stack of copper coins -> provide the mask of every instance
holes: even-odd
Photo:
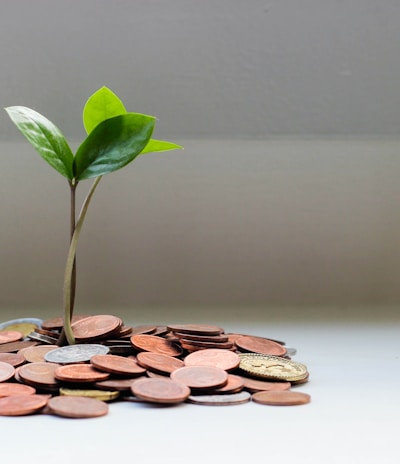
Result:
[[[0,415],[25,415],[39,412],[69,417],[96,417],[108,414],[108,403],[118,401],[143,402],[167,404],[189,403],[204,405],[232,405],[253,402],[266,405],[298,405],[310,402],[310,396],[291,387],[308,382],[309,374],[306,365],[290,359],[297,351],[287,347],[282,341],[246,334],[230,333],[215,325],[197,324],[185,324],[125,326],[120,318],[112,315],[74,316],[72,328],[77,344],[58,347],[64,322],[59,318],[43,321],[34,319],[9,321],[0,325]]]

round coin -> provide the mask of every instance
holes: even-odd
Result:
[[[157,373],[165,374],[169,374],[180,367],[184,367],[184,362],[181,360],[171,356],[159,353],[147,352],[146,351],[138,353],[137,358],[138,363],[145,368],[153,371]]]
[[[119,395],[119,391],[111,391],[92,389],[74,389],[63,387],[61,387],[59,391],[60,395],[67,396],[75,396],[84,397],[95,398],[102,401],[111,401],[117,399]]]
[[[221,368],[221,369],[229,371],[238,367],[240,363],[240,357],[234,352],[223,349],[205,349],[203,350],[194,352],[190,354],[185,357],[184,362],[185,366],[212,366]]]
[[[44,321],[42,321],[40,327],[46,330],[60,330],[62,329],[64,325],[64,321],[63,317],[56,317],[54,318],[48,319]],[[82,315],[74,314],[72,317],[71,322],[72,324],[80,320],[88,317],[88,315]]]
[[[37,345],[31,347],[25,348],[19,351],[19,354],[21,354],[27,362],[44,362],[46,353],[59,347],[56,345]]]
[[[181,347],[175,343],[165,339],[158,336],[149,335],[143,334],[132,335],[131,340],[132,345],[138,350],[141,351],[147,351],[164,354],[174,357],[179,356],[184,352]]]
[[[0,362],[0,382],[2,382],[6,381],[10,379],[14,376],[15,370],[15,369],[11,364],[4,362]]]
[[[25,358],[19,353],[0,353],[0,360],[1,362],[5,362],[12,365],[12,366],[16,367],[23,364],[25,362]]]
[[[103,390],[123,392],[131,392],[131,385],[136,381],[141,378],[136,378],[120,379],[110,378],[110,379],[102,381],[97,382],[93,385],[98,389]]]
[[[23,382],[35,387],[42,388],[54,388],[59,385],[58,381],[54,377],[55,370],[60,366],[56,364],[44,362],[37,362],[33,363],[28,363],[23,365],[18,368],[18,376]]]
[[[239,376],[230,374],[228,374],[228,379],[227,383],[223,386],[212,390],[212,394],[218,394],[235,393],[239,392],[243,389],[244,383],[243,378]]]
[[[108,346],[97,344],[76,344],[56,348],[50,351],[45,354],[45,360],[49,362],[57,363],[62,364],[70,364],[89,361],[95,355],[103,354],[107,354],[110,350]]]
[[[115,355],[95,355],[90,359],[90,363],[97,369],[103,371],[116,374],[123,375],[138,376],[144,374],[146,371],[146,369],[140,366],[135,360],[121,356]]]
[[[216,406],[234,405],[246,403],[250,401],[251,397],[250,393],[242,391],[242,392],[230,394],[218,395],[190,395],[187,400],[188,402],[201,405]]]
[[[219,327],[211,325],[195,324],[174,324],[172,325],[167,325],[168,329],[174,332],[187,333],[191,334],[204,335],[220,335],[224,330]]]
[[[254,336],[248,336],[244,335],[236,338],[235,343],[237,347],[241,350],[250,352],[255,353],[265,354],[269,355],[282,356],[286,355],[286,348],[282,345],[274,341],[265,338]]]
[[[54,374],[55,378],[61,381],[70,382],[82,383],[99,381],[108,379],[110,375],[109,373],[101,372],[97,370],[90,365],[86,364],[69,364],[60,366],[56,369]]]
[[[32,414],[40,410],[45,407],[49,399],[49,395],[43,395],[34,394],[30,395],[19,395],[11,396],[0,398],[0,415],[5,416],[14,416],[27,415]]]
[[[168,378],[163,379],[161,378],[144,378],[132,383],[131,390],[134,396],[148,402],[171,404],[179,403],[184,401],[190,396],[190,389],[186,385]]]
[[[31,395],[36,393],[36,389],[30,386],[22,384],[10,382],[3,382],[1,383],[0,384],[0,397],[16,396],[21,395]]]
[[[73,333],[76,340],[82,342],[90,341],[103,338],[115,332],[118,332],[122,326],[122,320],[116,316],[110,315],[97,315],[84,318],[73,323],[72,326]]]
[[[48,402],[48,410],[52,413],[63,417],[74,418],[92,418],[104,416],[108,413],[108,405],[104,402],[94,398],[86,397],[64,396],[58,396],[51,398]]]
[[[13,330],[4,330],[0,331],[0,344],[9,343],[15,342],[20,340],[23,338],[23,334],[21,332]]]
[[[228,380],[228,375],[226,371],[218,367],[206,366],[188,366],[177,369],[170,374],[171,379],[172,379],[182,383],[193,389],[210,389],[224,386]]]
[[[14,330],[22,333],[24,337],[34,330],[37,327],[41,327],[42,320],[37,318],[19,318],[17,319],[11,320],[4,322],[0,324],[0,330]]]
[[[240,362],[239,369],[253,376],[268,379],[279,380],[291,382],[297,381],[305,379],[308,375],[307,367],[303,364],[280,357],[253,353],[246,353],[244,354],[240,354]]]
[[[281,382],[277,381],[271,382],[256,379],[248,378],[243,378],[244,384],[244,389],[252,393],[263,391],[277,391],[288,390],[292,387],[290,382]]]
[[[311,398],[308,394],[299,392],[287,391],[260,391],[252,395],[252,400],[257,403],[265,405],[278,405],[282,406],[299,405],[305,404],[310,402]]]

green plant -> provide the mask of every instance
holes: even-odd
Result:
[[[67,141],[60,130],[50,121],[32,109],[21,106],[6,107],[7,113],[18,128],[46,162],[67,179],[70,190],[70,245],[66,263],[64,283],[64,327],[63,336],[69,344],[75,343],[71,323],[75,301],[76,279],[76,252],[78,240],[91,199],[102,176],[122,168],[131,162],[139,155],[151,152],[160,152],[183,148],[173,143],[157,140],[151,138],[155,125],[155,117],[138,113],[127,112],[121,100],[108,87],[102,87],[87,100],[83,110],[83,124],[88,135],[78,148],[74,156]],[[83,203],[79,214],[76,219],[76,190],[79,183],[87,179],[95,179]]]

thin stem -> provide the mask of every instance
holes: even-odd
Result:
[[[75,231],[76,223],[76,189],[79,182],[70,181],[70,191],[71,195],[70,206],[70,242],[72,241],[73,235]],[[76,257],[75,255],[73,266],[71,280],[71,291],[70,308],[69,312],[70,316],[69,318],[71,322],[73,314],[75,301],[76,285],[76,276],[77,272],[76,267]]]
[[[70,313],[72,297],[73,297],[72,288],[73,272],[78,241],[89,204],[97,186],[100,181],[102,176],[98,176],[95,180],[84,201],[71,239],[66,265],[64,281],[64,329],[67,340],[69,344],[74,344],[75,340],[71,326],[71,315]]]

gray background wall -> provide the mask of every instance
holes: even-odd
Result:
[[[400,3],[393,0],[302,0],[261,1],[219,0],[108,1],[2,0],[0,4],[0,105],[24,105],[36,109],[57,124],[75,147],[84,136],[81,120],[82,107],[87,97],[103,84],[113,89],[124,101],[129,110],[153,114],[159,118],[155,136],[184,144],[185,151],[141,157],[126,169],[103,178],[92,204],[78,252],[79,277],[78,300],[82,305],[345,305],[397,304],[400,300],[400,217],[399,213],[400,129]],[[1,157],[0,208],[0,306],[59,306],[68,238],[68,190],[65,180],[47,166],[22,138],[4,112],[0,116]],[[81,184],[80,199],[89,184]]]

